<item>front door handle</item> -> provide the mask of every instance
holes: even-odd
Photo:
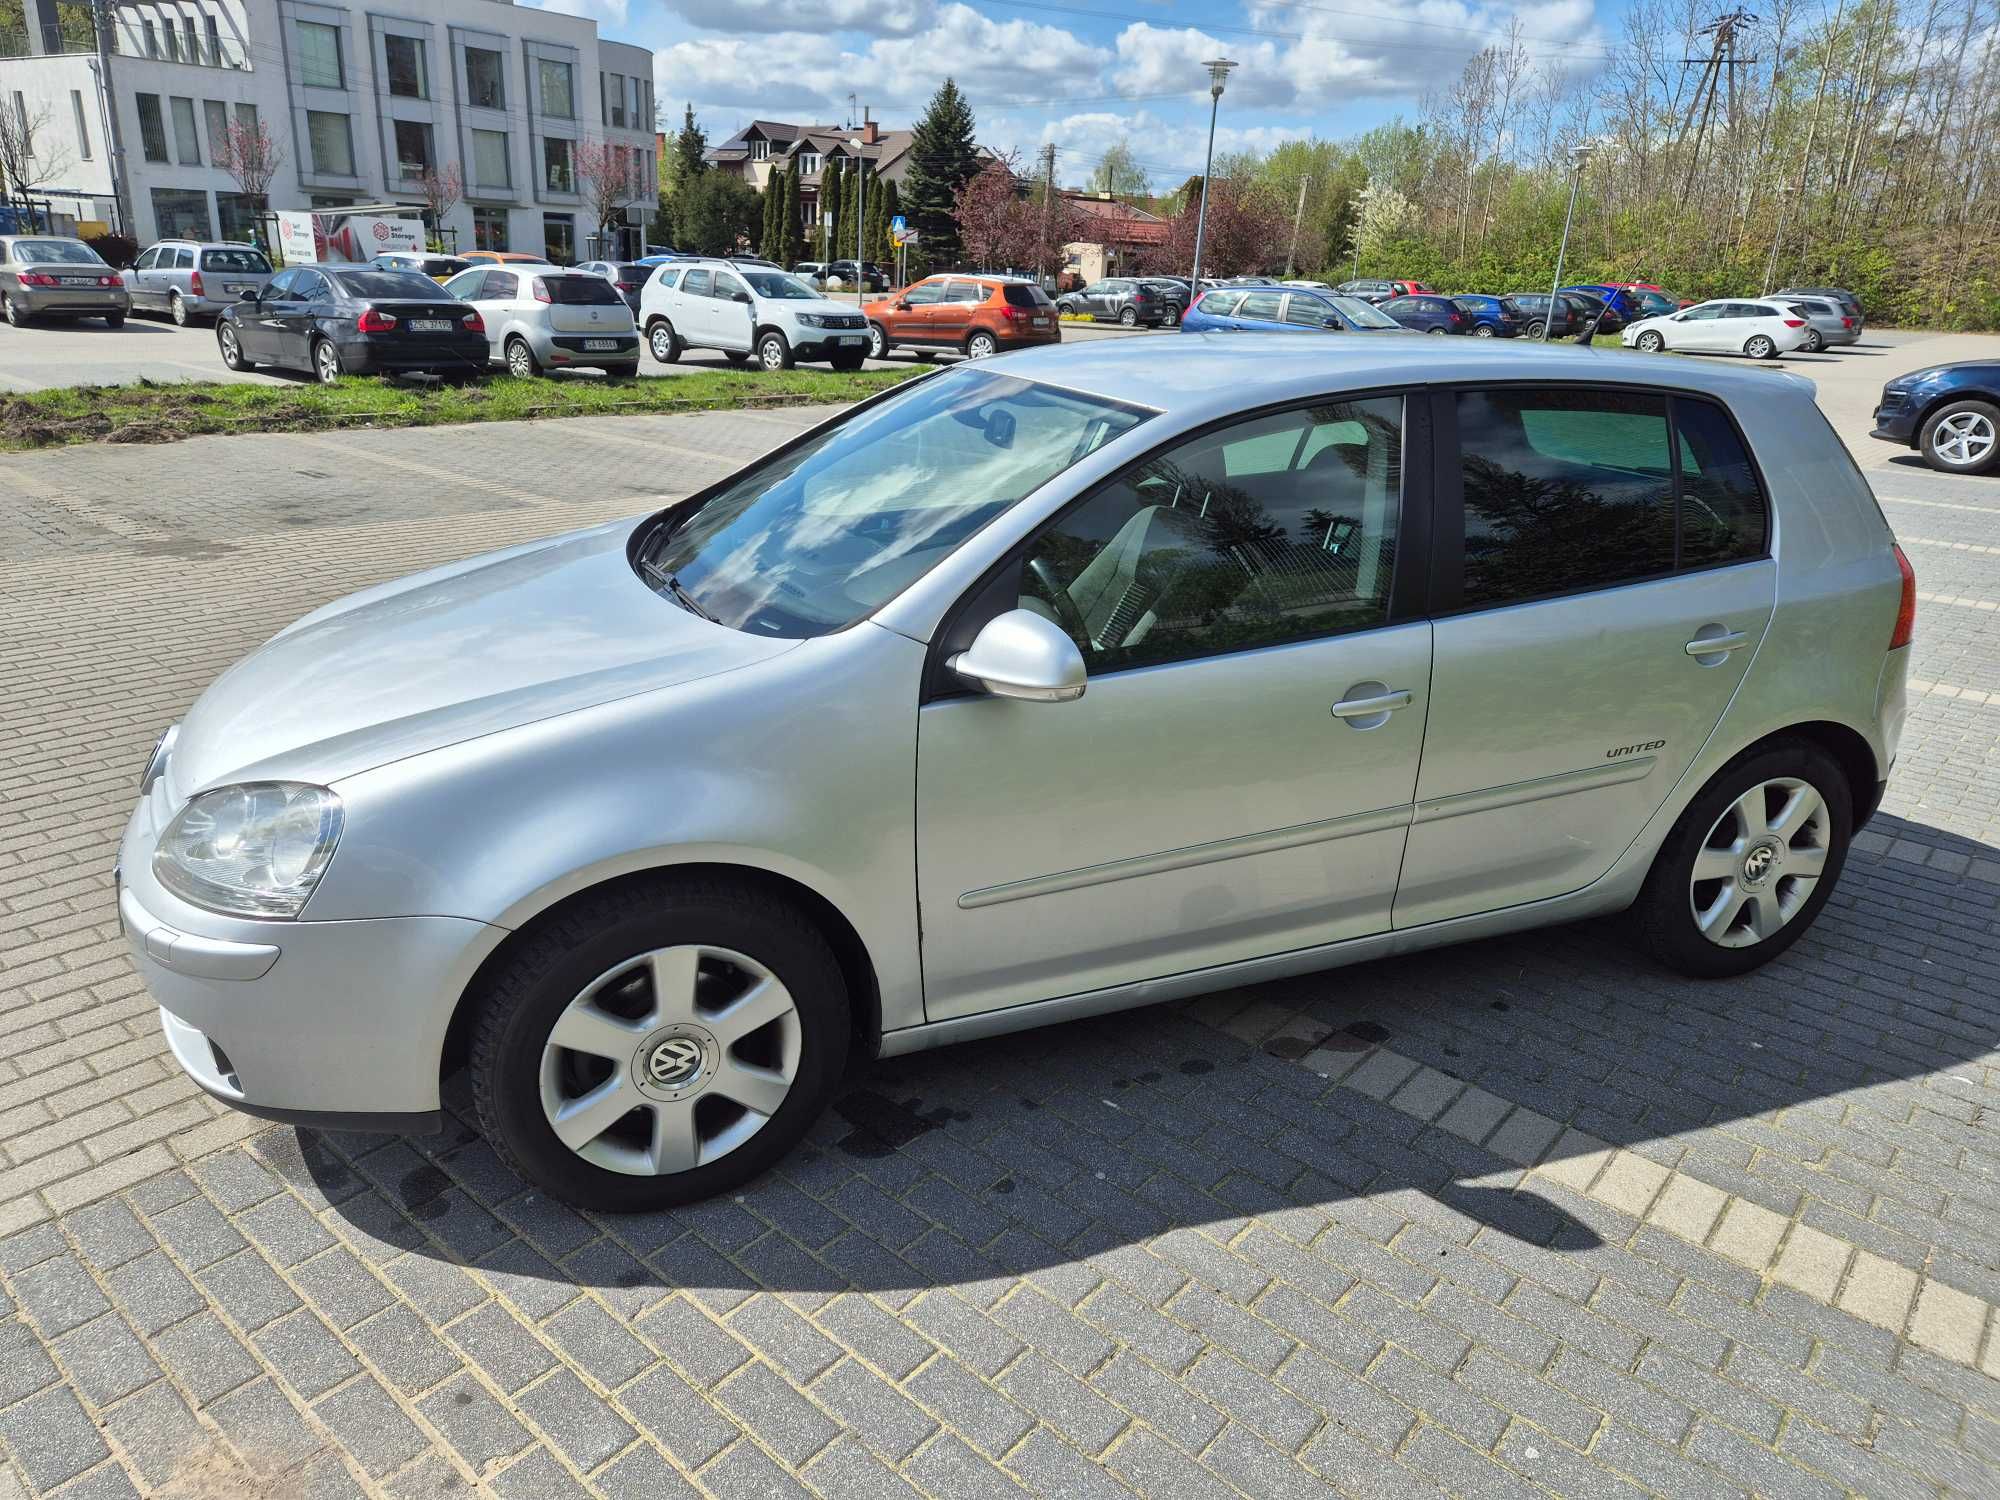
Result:
[[[1714,635],[1698,637],[1686,643],[1685,650],[1689,656],[1699,658],[1711,656],[1723,656],[1748,644],[1750,639],[1747,633],[1738,630]]]
[[[1359,728],[1372,727],[1386,720],[1389,713],[1409,706],[1413,700],[1412,690],[1391,690],[1380,684],[1358,684],[1359,689],[1367,689],[1366,695],[1342,699],[1332,706],[1331,714]]]

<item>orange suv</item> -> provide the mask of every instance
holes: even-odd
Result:
[[[1053,302],[1036,283],[1018,278],[956,273],[934,275],[865,305],[870,331],[870,357],[881,359],[898,344],[912,347],[922,358],[941,348],[961,351],[969,357],[982,357],[1009,349],[1061,341],[1060,323]]]

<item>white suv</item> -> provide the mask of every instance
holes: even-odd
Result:
[[[679,261],[661,266],[646,283],[641,296],[639,322],[652,357],[662,363],[675,363],[687,348],[717,348],[739,363],[753,355],[765,370],[787,369],[798,360],[828,360],[836,370],[860,369],[869,345],[868,322],[859,309],[823,297],[802,279],[780,270],[716,259]]]

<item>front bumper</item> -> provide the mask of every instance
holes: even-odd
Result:
[[[121,846],[119,914],[135,966],[159,1008],[167,1041],[184,1070],[209,1094],[245,1112],[297,1123],[406,1131],[436,1127],[444,1039],[453,1011],[478,965],[506,933],[478,921],[439,916],[319,922],[257,920],[214,915],[180,901],[154,880],[149,862],[168,809],[158,790],[136,809]]]
[[[1886,398],[1873,414],[1874,426],[1869,436],[1876,439],[1896,443],[1903,446],[1914,447],[1918,440],[1920,404],[1906,397],[1899,400]]]
[[[871,342],[868,329],[832,329],[824,330],[799,328],[792,337],[792,350],[795,358],[809,360],[830,359],[840,354],[853,355],[857,353],[865,354]]]

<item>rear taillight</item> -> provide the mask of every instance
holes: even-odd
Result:
[[[393,316],[371,307],[363,311],[359,316],[356,323],[357,331],[364,333],[388,333],[396,327],[397,319]]]
[[[1001,316],[1009,323],[1025,320],[1029,315],[1026,310],[1010,305],[1003,305],[1000,309]]]
[[[53,287],[58,285],[57,278],[51,274],[38,272],[24,272],[19,275],[19,280],[22,285],[38,287]]]
[[[1916,578],[1912,567],[1899,545],[1894,545],[1893,550],[1901,575],[1901,597],[1889,649],[1894,650],[1908,646],[1912,642],[1917,599]]]
[[[1784,325],[1790,328],[1798,328],[1806,326],[1804,320],[1787,318],[1783,320]]]
[[[192,295],[199,297],[204,295],[204,284],[200,270],[196,270],[191,273],[190,282],[190,291]]]
[[[1855,320],[1851,317],[1842,317],[1843,329],[1853,329]]]
[[[1198,306],[1206,294],[1206,289],[1202,289],[1195,292],[1192,300],[1189,305],[1189,310],[1191,311]]]
[[[621,281],[616,283],[620,290],[625,291],[639,290],[641,284],[627,281]]]
[[[482,316],[475,310],[468,311],[463,320],[463,328],[470,333],[485,333],[485,327]]]
[[[536,301],[547,304],[552,301],[547,284],[544,278],[538,276],[532,280],[532,293]]]

